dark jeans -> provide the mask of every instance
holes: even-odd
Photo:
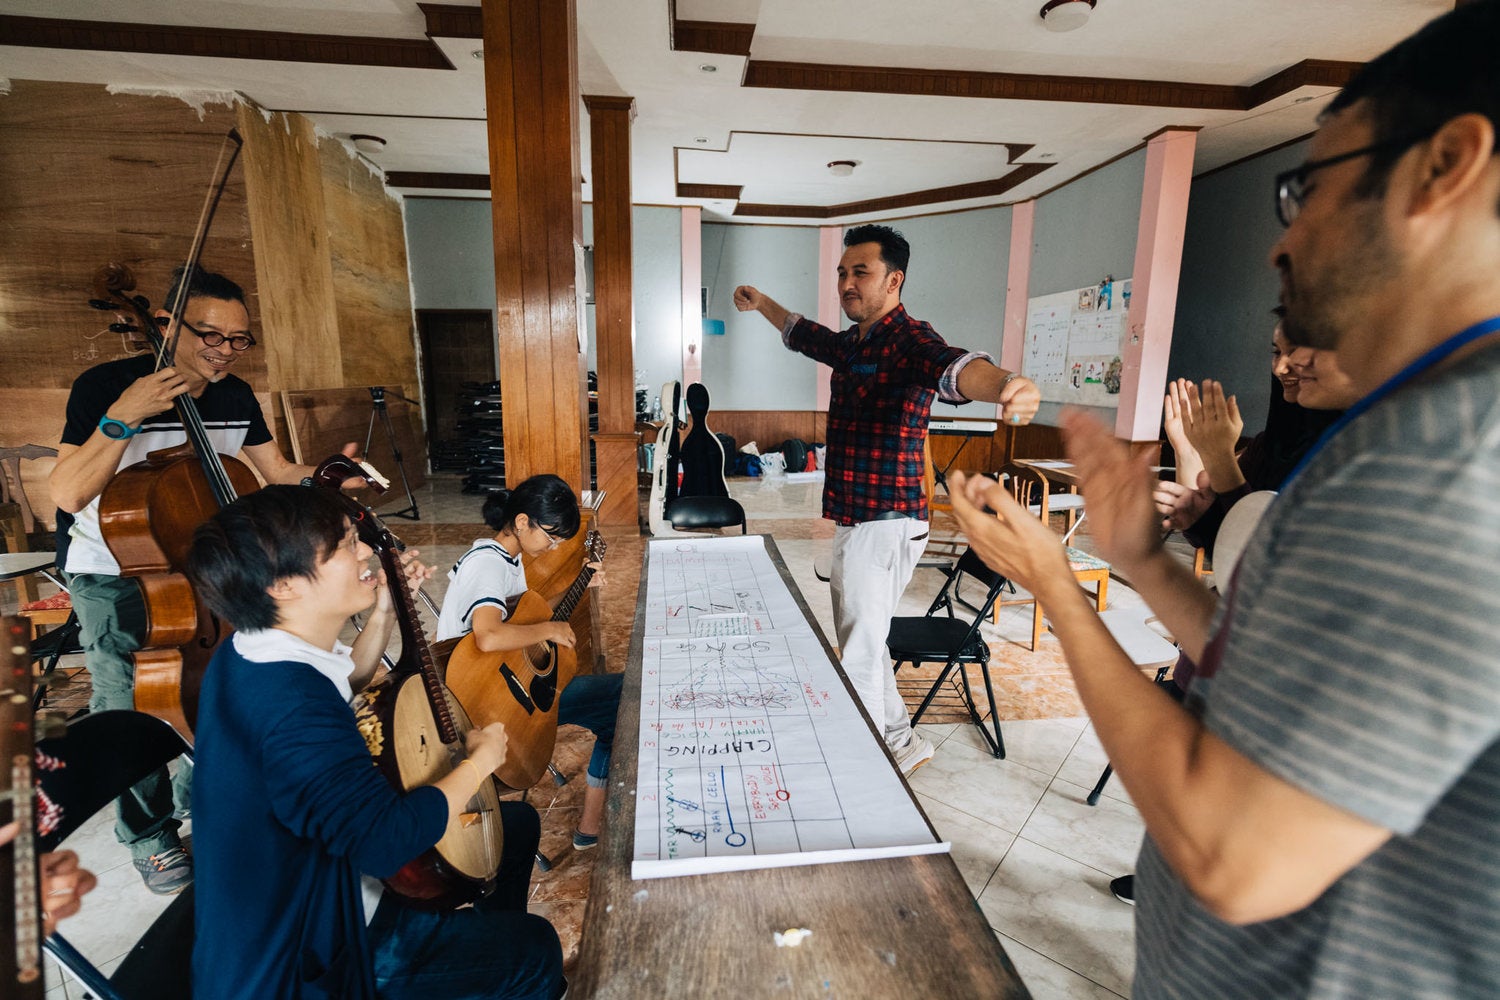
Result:
[[[588,768],[589,786],[604,787],[612,752],[612,743],[623,682],[623,673],[607,674],[583,675],[574,678],[563,691],[559,700],[559,724],[577,725],[594,732],[596,739]]]
[[[554,1000],[563,990],[561,946],[555,930],[546,919],[525,912],[532,866],[540,834],[540,819],[534,808],[525,803],[501,802],[504,842],[496,891],[471,907],[434,913],[407,908],[388,892],[384,894],[368,929],[378,995],[385,1000],[413,1000],[441,997],[451,1000]]]
[[[68,580],[73,606],[80,622],[80,642],[84,649],[92,687],[90,712],[134,708],[134,662],[131,655],[139,649],[145,629],[145,607],[137,581],[107,574],[69,574]],[[180,844],[177,832],[180,823],[172,817],[176,806],[186,807],[190,801],[191,768],[183,762],[174,783],[165,767],[143,779],[117,800],[116,839],[130,848],[133,858],[142,859]]]

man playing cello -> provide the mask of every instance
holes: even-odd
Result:
[[[262,478],[271,483],[298,483],[313,470],[287,461],[272,438],[249,384],[230,373],[242,354],[256,344],[242,288],[224,276],[198,269],[184,288],[182,268],[175,270],[160,318],[182,302],[182,334],[173,365],[157,371],[153,353],[102,363],[80,374],[72,386],[57,462],[48,484],[59,509],[74,516],[63,564],[92,681],[91,711],[134,708],[134,652],[141,647],[146,612],[137,582],[120,575],[120,567],[103,540],[98,516],[99,498],[118,471],[142,461],[148,453],[185,443],[187,434],[174,408],[174,400],[185,393],[194,398],[215,451],[230,456],[242,452]],[[116,836],[128,849],[148,889],[159,894],[177,893],[192,881],[192,862],[179,840],[175,808],[187,806],[187,773],[181,773],[175,790],[164,770],[140,782],[117,803]]]

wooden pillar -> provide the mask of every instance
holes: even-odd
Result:
[[[1115,435],[1129,441],[1158,441],[1178,290],[1189,195],[1196,142],[1196,127],[1171,127],[1149,136],[1127,331],[1122,348],[1123,371]]]
[[[588,486],[586,362],[580,346],[576,267],[581,219],[575,0],[483,0],[482,9],[498,323],[496,333],[500,375],[507,484],[513,486],[533,474],[553,471],[579,490]]]
[[[598,432],[594,435],[599,488],[607,494],[598,519],[605,526],[638,524],[636,411],[633,357],[632,222],[630,127],[634,117],[634,102],[632,97],[584,96],[589,115],[591,140],[594,240],[594,274],[599,415]]]

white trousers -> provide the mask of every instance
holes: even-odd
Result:
[[[835,628],[843,667],[875,726],[892,750],[903,748],[912,737],[910,719],[896,685],[886,640],[897,605],[927,544],[928,522],[910,518],[897,518],[836,527],[830,580]]]

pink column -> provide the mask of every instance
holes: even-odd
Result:
[[[1034,199],[1012,205],[1012,220],[1001,349],[999,361],[1000,367],[1010,372],[1020,372],[1022,368],[1036,204]],[[1001,408],[996,405],[997,416]]]
[[[702,271],[701,222],[701,206],[684,206],[681,210],[681,258],[682,326],[681,333],[683,366],[682,375],[683,388],[701,380],[702,363],[701,355],[703,340],[702,329],[701,284]]]
[[[1117,436],[1132,441],[1155,441],[1159,438],[1162,402],[1171,343],[1196,140],[1196,129],[1169,128],[1147,138],[1147,155],[1127,332],[1122,347],[1123,366],[1120,399],[1115,430]]]
[[[826,226],[819,229],[820,240],[818,273],[817,322],[830,329],[837,330],[843,325],[837,281],[837,267],[842,254],[842,238],[843,228],[839,226]],[[819,412],[827,412],[831,397],[831,368],[819,362],[817,371],[816,407]]]

